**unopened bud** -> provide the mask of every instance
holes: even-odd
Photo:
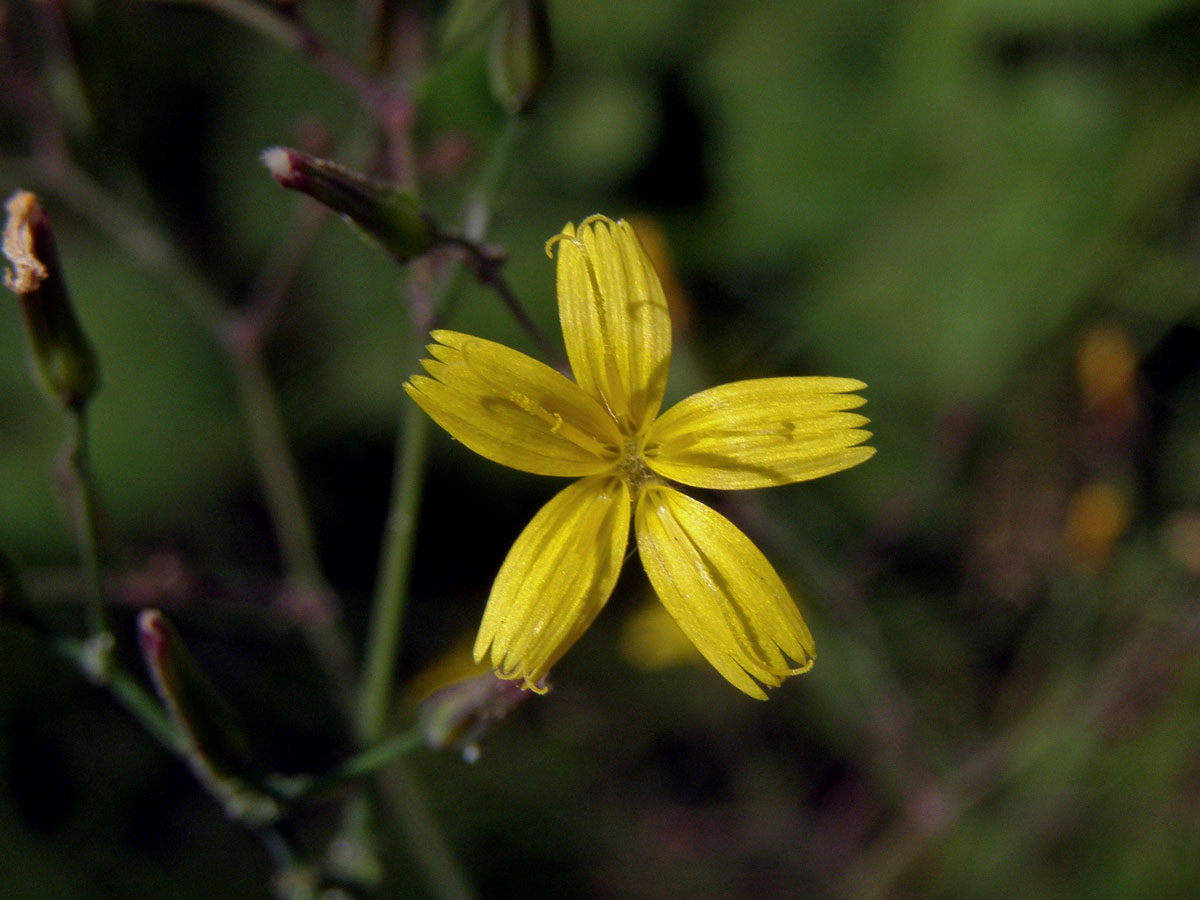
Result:
[[[504,718],[508,712],[529,696],[530,692],[522,689],[517,682],[500,679],[491,672],[452,684],[437,691],[422,703],[418,716],[419,726],[429,747],[440,750],[454,748],[459,750],[467,762],[475,762],[480,754],[479,744],[493,724]]]
[[[290,148],[274,147],[262,152],[261,159],[277,182],[284,187],[305,193],[340,215],[379,245],[400,263],[429,251],[437,239],[438,232],[433,220],[423,211],[412,194],[336,164]]]
[[[256,823],[269,822],[279,815],[277,802],[254,786],[256,778],[250,767],[249,745],[234,711],[203,674],[169,621],[158,610],[144,610],[138,618],[138,636],[143,657],[159,695],[181,738],[181,750],[198,779],[222,802],[230,818]]]
[[[540,92],[550,72],[553,56],[549,17],[545,0],[507,0],[492,37],[489,58],[489,80],[493,94],[509,113],[514,114],[524,111]]]
[[[35,372],[46,390],[65,407],[78,409],[83,407],[99,387],[99,368],[95,350],[81,328],[71,305],[49,221],[36,195],[19,189],[6,201],[7,218],[3,235],[3,250],[12,267],[5,272],[4,282],[21,300]]]

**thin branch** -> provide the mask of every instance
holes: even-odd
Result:
[[[182,752],[183,746],[177,731],[166,715],[155,697],[148,691],[127,671],[119,665],[113,665],[103,686],[164,748],[177,756]],[[72,663],[87,677],[91,678],[93,652],[90,642],[64,636],[43,635],[58,654]]]
[[[521,118],[510,117],[492,149],[477,186],[468,195],[461,218],[463,223],[462,234],[439,234],[439,244],[453,247],[462,252],[473,275],[483,285],[495,291],[520,324],[535,342],[548,361],[557,368],[566,369],[565,360],[531,319],[505,278],[502,269],[506,257],[503,251],[483,242],[491,221],[490,203],[509,167],[521,130]]]
[[[856,859],[841,880],[834,895],[863,900],[892,896],[894,885],[940,837],[946,834],[969,812],[994,794],[1009,776],[1018,753],[1040,742],[1031,738],[1045,731],[1047,719],[1055,723],[1054,734],[1064,741],[1083,730],[1097,727],[1125,697],[1138,692],[1143,684],[1158,677],[1158,673],[1173,666],[1176,660],[1195,654],[1200,638],[1200,617],[1189,611],[1178,622],[1161,624],[1144,623],[1141,632],[1125,642],[1098,672],[1089,677],[1071,697],[1052,701],[1048,708],[1036,708],[1010,729],[992,739],[935,784],[915,793],[901,819],[881,833]],[[1043,754],[1053,754],[1060,748],[1052,742],[1043,746]]]
[[[111,644],[112,640],[105,605],[99,547],[99,508],[96,486],[90,459],[90,449],[86,413],[83,408],[73,408],[68,411],[71,429],[71,443],[68,451],[78,506],[77,531],[87,591],[86,611],[90,633],[93,639]],[[104,669],[97,673],[103,681]]]
[[[67,0],[37,0],[33,4],[39,27],[45,39],[46,59],[44,65],[52,70],[49,76],[39,80],[45,86],[54,86],[57,104],[51,104],[52,111],[47,114],[59,117],[60,130],[66,131],[62,126],[71,125],[76,131],[85,128],[90,131],[94,124],[68,21]]]
[[[327,774],[321,776],[286,779],[275,786],[279,798],[292,804],[313,800],[374,773],[384,766],[425,746],[426,742],[420,730],[414,728],[384,740],[348,759]]]
[[[429,419],[413,404],[407,403],[401,416],[397,444],[397,459],[374,601],[360,697],[358,726],[360,738],[369,743],[379,739],[386,725],[393,680],[399,654],[408,587],[429,435]],[[442,272],[432,296],[428,296],[428,258],[416,260],[410,276],[410,314],[413,329],[412,364],[416,366],[422,342],[436,315],[454,289],[461,266],[456,261],[448,272]],[[489,218],[488,209],[502,179],[517,133],[516,126],[509,125],[496,143],[482,179],[470,198],[467,217],[468,235],[458,240],[471,249],[481,247]]]
[[[249,0],[146,0],[161,4],[194,5],[206,7],[243,25],[267,38],[297,51],[354,92],[362,104],[379,117],[386,115],[394,102],[368,75],[332,48],[318,35],[296,19],[286,16],[267,5]]]
[[[439,236],[437,243],[463,251],[467,264],[478,281],[482,284],[494,290],[521,326],[531,337],[548,360],[553,361],[556,366],[561,364],[560,355],[530,317],[511,288],[501,271],[506,257],[502,251],[458,235],[446,234]]]
[[[0,547],[0,605],[4,605],[5,620],[35,638],[43,641],[60,656],[71,663],[88,679],[95,682],[95,640],[78,638],[53,632],[27,605],[29,595],[20,572],[7,553]],[[129,673],[114,660],[101,687],[106,690],[161,744],[172,753],[178,753],[182,746],[178,733],[155,698]]]
[[[405,404],[398,437],[397,458],[379,573],[369,628],[359,706],[359,737],[366,745],[377,741],[386,727],[394,687],[393,682],[399,654],[413,553],[428,449],[429,430],[428,419],[416,404]]]
[[[398,810],[411,847],[417,852],[417,857],[431,886],[443,900],[476,900],[476,895],[435,817],[416,776],[402,759],[384,773],[383,784],[388,801]]]
[[[274,252],[260,268],[259,273],[242,304],[240,317],[247,334],[252,331],[259,343],[263,342],[275,328],[290,288],[308,257],[312,246],[328,218],[327,210],[318,203],[298,203],[291,223],[278,243]]]
[[[245,421],[250,433],[250,441],[262,482],[267,503],[278,532],[278,540],[286,571],[308,583],[319,584],[322,580],[313,530],[290,451],[281,412],[261,355],[251,341],[245,341],[236,325],[228,331],[228,355],[233,369],[241,407],[246,411]]]
[[[51,170],[27,164],[28,173],[95,227],[123,247],[135,263],[168,283],[227,358],[238,400],[238,407],[251,447],[256,469],[285,570],[309,602],[327,603],[333,594],[321,572],[314,533],[303,496],[298,468],[287,439],[278,396],[267,373],[261,351],[259,335],[240,327],[243,322],[195,265],[178,251],[168,236],[69,162],[64,168]],[[306,635],[327,668],[343,703],[351,704],[352,658],[348,639],[339,627],[329,627],[341,618],[336,610],[314,622],[301,618]]]

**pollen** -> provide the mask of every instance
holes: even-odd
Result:
[[[596,455],[605,456],[612,451],[609,447],[591,435],[567,423],[561,414],[548,409],[529,396],[517,390],[510,390],[507,397],[510,402],[546,425],[551,434],[560,435],[580,447]]]
[[[648,484],[661,483],[662,479],[658,476],[647,466],[643,453],[642,443],[643,439],[638,435],[627,440],[622,449],[621,456],[616,467],[616,473],[629,487],[633,495],[637,497]]]

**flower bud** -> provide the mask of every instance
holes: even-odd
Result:
[[[37,197],[28,191],[18,190],[6,202],[7,219],[3,235],[3,250],[13,269],[5,271],[4,282],[21,300],[35,372],[45,389],[66,408],[82,409],[100,385],[99,368],[95,350],[81,328],[71,305],[49,221]]]
[[[530,693],[514,682],[500,679],[490,672],[446,686],[435,692],[422,703],[418,717],[419,726],[429,747],[440,750],[454,748],[459,749],[467,762],[475,762],[479,756],[479,743],[493,724],[505,717],[510,710],[522,702]]]
[[[396,187],[382,183],[330,161],[317,158],[291,148],[274,147],[262,152],[261,159],[277,182],[284,187],[305,193],[340,215],[379,245],[400,263],[429,251],[437,239],[438,232],[433,220],[422,210],[413,195]]]
[[[540,92],[550,72],[553,57],[549,18],[545,0],[508,0],[493,33],[489,57],[489,81],[493,94],[509,113],[514,114],[524,111]]]
[[[180,735],[182,753],[197,777],[211,793],[224,803],[227,814],[232,818],[253,823],[267,823],[279,815],[276,802],[253,785],[256,780],[250,768],[249,744],[233,710],[202,673],[173,627],[158,610],[145,610],[138,616],[138,636],[143,657],[161,699]]]

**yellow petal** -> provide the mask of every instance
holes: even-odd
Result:
[[[671,352],[671,326],[665,297],[658,275],[629,223],[594,216],[584,221],[577,230],[570,224],[546,245],[548,253],[557,246],[557,287],[560,317],[567,352],[576,380],[584,390],[601,400],[628,435],[636,432],[658,412],[665,387]]]
[[[537,689],[553,665],[584,632],[606,602],[616,583],[627,546],[631,507],[629,490],[621,480],[607,476],[596,476],[573,483],[549,501],[522,532],[506,558],[495,580],[474,649],[475,660],[481,660],[491,647],[491,660],[499,677],[523,680],[524,686]]]
[[[766,699],[761,685],[776,687],[788,676],[810,669],[816,653],[811,634],[776,572],[755,545],[729,521],[710,508],[666,486],[654,485],[645,488],[637,504],[635,523],[639,553],[650,580],[662,602],[697,648],[731,684],[755,698]]]
[[[692,395],[665,412],[647,430],[643,457],[652,470],[670,480],[697,487],[720,489],[746,489],[786,484],[819,477],[859,464],[874,454],[874,448],[859,446],[872,435],[861,428],[869,419],[847,411],[861,406],[866,400],[848,392],[865,388],[862,382],[845,378],[796,377],[748,380],[726,384]]]
[[[405,386],[406,392],[431,418],[470,449],[495,462],[535,474],[577,476],[600,473],[613,467],[622,439],[610,417],[597,402],[572,381],[550,367],[501,344],[451,331],[434,331],[432,337],[438,342],[427,347],[433,358],[421,361],[429,376],[415,374]]]

